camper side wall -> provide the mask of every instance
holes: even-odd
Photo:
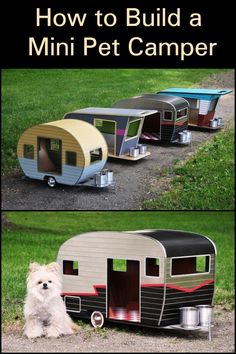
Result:
[[[89,317],[92,311],[99,310],[104,314],[104,318],[112,319],[110,313],[110,307],[119,307],[120,304],[128,311],[133,310],[138,311],[140,324],[153,326],[154,327],[158,326],[164,298],[164,273],[165,255],[161,246],[155,241],[147,237],[139,237],[134,234],[110,233],[100,232],[95,234],[91,233],[77,236],[66,242],[60,249],[58,256],[58,262],[62,270],[63,286],[63,293],[67,307],[67,311],[78,317]],[[124,274],[118,273],[112,273],[111,260],[127,261],[127,270],[123,270]],[[133,283],[137,284],[135,294],[131,292],[128,297],[125,289],[129,292],[129,284]],[[124,293],[123,301],[121,298]],[[114,290],[116,293],[114,297]]]
[[[166,286],[164,307],[160,325],[165,326],[172,325],[180,323],[180,313],[179,308],[183,306],[194,306],[203,304],[208,305],[212,304],[214,292],[215,270],[215,257],[214,253],[209,255],[191,256],[168,258],[166,262]]]

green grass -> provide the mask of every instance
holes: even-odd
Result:
[[[16,147],[20,136],[25,130],[31,126],[50,121],[61,119],[66,112],[80,108],[92,106],[110,107],[116,100],[147,92],[154,92],[172,86],[191,86],[207,78],[211,74],[221,72],[223,70],[209,69],[173,69],[169,70],[149,69],[79,69],[75,70],[67,69],[42,69],[7,69],[2,71],[2,169],[3,173],[12,173],[15,169],[19,168],[16,156]]]
[[[161,209],[170,210],[177,209],[181,210],[185,209],[190,210],[234,210],[234,129],[229,129],[217,135],[209,142],[203,144],[195,155],[186,163],[179,167],[175,167],[163,172],[162,177],[173,177],[169,190],[162,194],[158,199],[144,201],[144,209],[152,209],[150,210]]]
[[[2,319],[4,323],[13,322],[17,319],[22,320],[23,301],[26,289],[25,284],[27,269],[30,262],[48,263],[56,260],[58,249],[63,242],[72,236],[83,232],[105,230],[132,230],[152,228],[166,228],[192,231],[209,236],[216,244],[218,250],[217,263],[217,276],[216,280],[217,288],[215,299],[216,303],[225,304],[232,307],[234,302],[234,212],[228,212],[43,212],[9,212],[5,214],[16,227],[4,227],[2,235]]]

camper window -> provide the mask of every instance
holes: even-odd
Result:
[[[24,147],[24,158],[33,159],[34,159],[34,146],[29,144],[25,144]]]
[[[100,148],[98,149],[97,149],[90,151],[90,163],[95,163],[93,162],[101,161],[102,159],[102,149]]]
[[[94,119],[94,124],[95,126],[100,132],[108,134],[115,134],[115,123],[114,121],[110,121],[101,119]]]
[[[190,105],[190,109],[199,109],[199,100],[197,99],[188,99],[188,101]]]
[[[159,277],[160,275],[160,259],[158,258],[146,258],[146,276],[155,276]]]
[[[114,271],[118,271],[127,272],[127,261],[124,259],[112,259],[112,270]]]
[[[79,274],[79,268],[78,261],[68,260],[63,260],[63,274],[68,275],[73,275],[78,276]]]
[[[126,138],[127,139],[136,137],[138,134],[138,132],[141,120],[136,120],[134,121],[129,121],[128,126]]]
[[[187,108],[184,109],[178,110],[177,111],[177,119],[179,119],[186,116],[187,114]]]
[[[68,151],[66,151],[66,164],[72,166],[76,166],[76,152]]]
[[[57,151],[60,149],[60,140],[56,139],[50,139],[50,150]]]
[[[173,114],[171,111],[164,111],[163,114],[163,120],[168,120],[168,121],[172,120]]]
[[[171,274],[172,276],[181,275],[188,275],[197,274],[208,273],[210,270],[210,257],[208,254],[207,256],[203,255],[205,256],[184,257],[180,258],[174,258],[172,259],[171,270]]]

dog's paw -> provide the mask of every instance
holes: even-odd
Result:
[[[57,328],[53,327],[48,327],[46,331],[46,337],[49,338],[57,338],[62,334]]]
[[[32,339],[40,337],[43,335],[43,332],[41,328],[33,328],[25,330],[23,334],[24,334],[24,336],[28,337],[26,338]]]
[[[82,329],[81,328],[78,324],[74,323],[72,323],[72,331],[70,332],[74,333],[78,332]]]

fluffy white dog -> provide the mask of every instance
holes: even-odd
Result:
[[[24,307],[24,314],[26,322],[24,328],[24,334],[29,338],[33,338],[40,337],[44,335],[48,337],[58,337],[61,335],[66,335],[74,333],[73,330],[79,329],[79,327],[73,323],[66,311],[65,305],[60,295],[61,293],[61,278],[59,265],[54,262],[47,265],[42,265],[35,263],[30,264],[29,269],[29,273],[27,279],[27,294]]]

